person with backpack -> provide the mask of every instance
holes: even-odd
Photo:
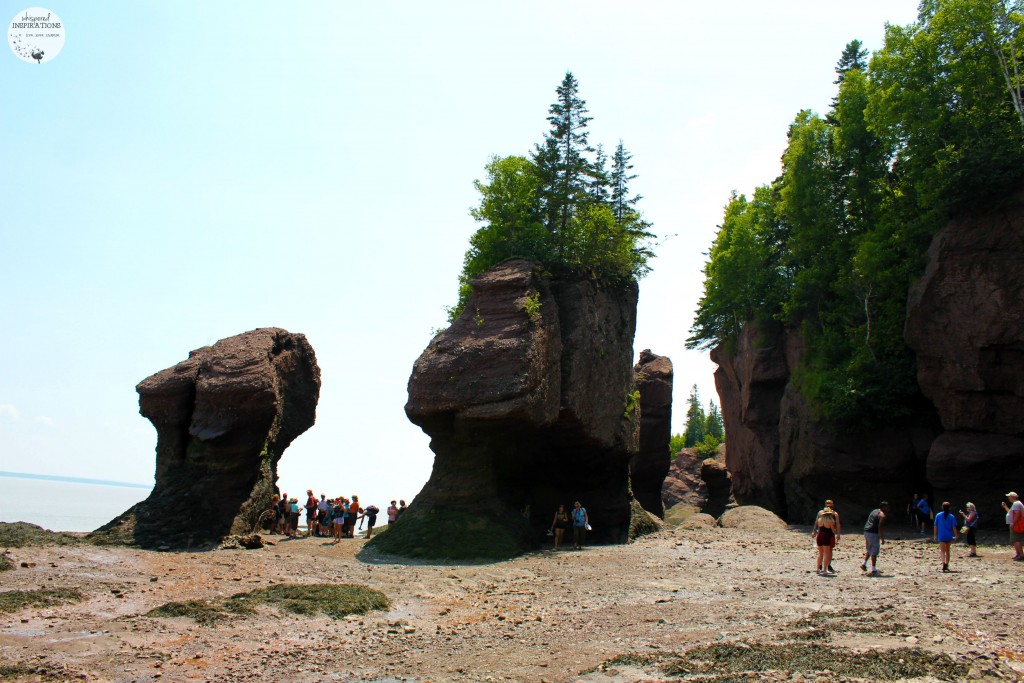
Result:
[[[951,543],[958,538],[957,523],[956,518],[950,511],[952,505],[948,502],[943,502],[941,506],[941,512],[935,515],[933,527],[933,540],[938,541],[943,572],[949,572]]]
[[[369,540],[372,536],[372,532],[375,525],[377,516],[379,513],[379,508],[376,506],[371,504],[364,509],[361,519],[366,521],[367,526],[366,539]],[[362,521],[360,521],[360,529],[362,526]]]
[[[1022,504],[1016,492],[1011,491],[1005,495],[1011,501],[1009,506],[1003,501],[1002,506],[1006,513],[1006,521],[1009,527],[1010,533],[1010,542],[1014,546],[1015,554],[1013,560],[1018,561],[1024,561],[1024,550],[1022,550],[1022,541],[1024,541],[1024,504]]]

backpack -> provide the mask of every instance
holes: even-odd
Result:
[[[374,516],[379,513],[379,508],[374,505],[369,505],[364,511],[366,514]]]
[[[1024,533],[1024,511],[1020,511],[1016,518],[1013,524],[1012,529],[1013,533]]]

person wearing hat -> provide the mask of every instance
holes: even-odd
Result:
[[[1018,561],[1024,561],[1024,551],[1022,551],[1022,542],[1024,542],[1024,504],[1022,504],[1016,492],[1011,491],[1005,495],[1011,501],[1009,506],[1005,501],[1001,505],[1006,512],[1006,521],[1009,526],[1010,541],[1014,547],[1015,553],[1013,560]]]
[[[963,518],[964,526],[962,530],[966,537],[966,541],[970,551],[967,557],[978,557],[976,545],[976,533],[979,517],[975,504],[969,501],[966,505],[966,511],[960,510],[960,514]]]

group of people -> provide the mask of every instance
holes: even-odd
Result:
[[[930,526],[933,539],[938,545],[942,572],[950,572],[951,544],[963,537],[969,548],[968,557],[978,557],[976,535],[979,519],[977,507],[970,501],[958,513],[959,517],[953,514],[951,503],[943,502],[938,513],[932,513],[926,494],[915,495],[908,509],[914,530],[924,533]],[[841,535],[841,522],[832,500],[827,500],[823,509],[817,513],[811,534],[817,548],[816,571],[819,575],[830,576],[835,574],[831,562],[834,549]],[[884,538],[885,523],[890,513],[889,502],[882,501],[878,507],[870,512],[863,529],[865,549],[860,569],[870,575],[878,575],[877,561]],[[1011,542],[1015,550],[1014,561],[1024,561],[1024,504],[1019,499],[1017,493],[1012,491],[1006,494],[1010,504],[1003,503]]]
[[[300,505],[298,498],[294,497],[289,498],[287,493],[272,496],[270,514],[270,532],[285,535],[291,538],[297,537],[300,518],[305,512],[306,536],[333,537],[337,543],[341,538],[354,538],[357,521],[361,530],[365,521],[367,527],[366,538],[370,539],[380,511],[376,505],[361,506],[357,494],[348,498],[341,496],[330,499],[323,492],[318,500],[310,488],[305,503]],[[388,524],[392,524],[406,508],[405,500],[397,504],[393,500],[387,510]]]
[[[587,531],[591,529],[586,508],[581,505],[580,501],[575,501],[572,510],[567,512],[564,505],[560,505],[555,513],[548,533],[554,537],[554,550],[560,550],[566,530],[572,527],[574,549],[581,549],[585,540]]]

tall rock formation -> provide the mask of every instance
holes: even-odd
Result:
[[[720,365],[716,377],[729,444],[727,459],[738,501],[769,507],[793,521],[808,521],[825,497],[832,498],[847,519],[860,517],[884,497],[899,507],[915,492],[928,492],[936,503],[946,499],[960,506],[970,499],[977,504],[984,523],[999,527],[1004,519],[999,503],[1004,493],[1024,481],[1024,190],[998,209],[954,219],[932,240],[925,273],[909,293],[904,340],[916,354],[919,386],[936,410],[935,416],[924,409],[912,420],[874,430],[842,433],[819,421],[789,379],[803,357],[800,334],[785,329],[772,333],[749,323],[732,346],[715,348],[711,358]]]
[[[791,373],[803,359],[803,343],[798,333],[780,329],[765,330],[755,323],[746,324],[733,350],[716,347],[710,357],[720,365],[715,375],[728,442],[726,460],[736,500],[745,505],[758,505],[772,510],[794,522],[810,523],[826,498],[831,498],[846,518],[860,519],[885,498],[897,506],[923,485],[923,462],[935,433],[926,420],[881,429],[844,433],[817,419],[798,390],[790,382]]]
[[[640,414],[639,451],[630,464],[630,472],[633,494],[645,510],[663,519],[665,508],[662,498],[662,487],[672,459],[670,446],[671,434],[673,367],[670,358],[656,355],[647,349],[640,353],[638,364],[634,368],[636,388],[639,393]]]
[[[140,398],[140,413],[152,422],[157,431],[156,486],[149,497],[92,534],[99,540],[134,543],[143,546],[195,547],[217,542],[226,535],[252,532],[269,506],[277,478],[277,463],[290,442],[314,424],[321,378],[313,349],[304,336],[276,328],[263,328],[237,335],[191,352],[187,360],[144,379],[136,388]]]
[[[1019,193],[1006,207],[989,213],[955,219],[935,237],[929,250],[926,272],[910,293],[905,338],[917,355],[919,386],[938,411],[944,432],[932,445],[928,456],[927,476],[936,500],[975,501],[984,520],[1001,524],[1000,498],[1009,488],[1019,489],[1024,477],[1024,192]]]
[[[408,418],[430,435],[435,458],[431,478],[396,524],[372,543],[375,549],[407,556],[464,558],[511,556],[543,540],[557,506],[579,500],[590,514],[593,542],[624,542],[630,523],[629,461],[637,452],[638,420],[626,410],[628,397],[633,390],[632,351],[637,295],[637,286],[613,287],[588,279],[551,280],[534,261],[507,260],[473,282],[473,293],[459,319],[433,340],[415,363],[409,382]]]

